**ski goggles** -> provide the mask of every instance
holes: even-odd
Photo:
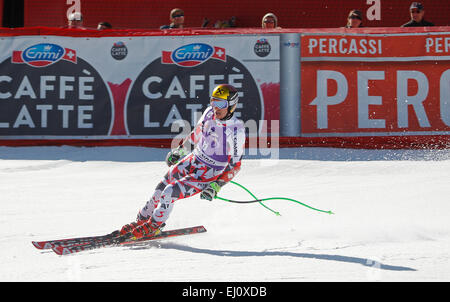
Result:
[[[210,100],[211,106],[221,109],[224,109],[228,107],[228,101],[226,100],[214,98],[211,98]]]

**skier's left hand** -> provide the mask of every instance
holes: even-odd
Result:
[[[221,187],[215,182],[212,182],[203,190],[200,197],[202,198],[200,199],[205,199],[211,201],[215,198]]]

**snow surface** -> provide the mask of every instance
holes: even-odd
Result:
[[[246,156],[241,171],[234,180],[244,185],[258,197],[289,197],[320,209],[333,211],[335,215],[317,212],[296,203],[283,200],[266,201],[266,205],[281,213],[278,217],[259,204],[234,204],[218,200],[208,202],[196,196],[176,203],[166,229],[202,225],[208,229],[207,233],[152,242],[144,245],[100,249],[67,256],[58,256],[51,251],[42,251],[34,248],[30,241],[105,234],[132,221],[167,170],[163,160],[167,150],[135,147],[101,147],[89,148],[65,147],[0,147],[0,281],[281,281],[450,281],[450,150],[362,150],[317,148],[280,149],[279,159],[263,159],[259,156]],[[230,183],[220,192],[222,197],[241,200],[251,199],[247,192]]]

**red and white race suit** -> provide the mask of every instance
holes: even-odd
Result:
[[[143,208],[139,211],[138,219],[148,219],[152,216],[153,220],[161,224],[167,220],[173,207],[174,202],[179,199],[187,198],[199,193],[204,189],[212,182],[216,182],[221,186],[225,185],[239,172],[245,144],[245,131],[243,122],[234,116],[228,120],[224,121],[215,118],[212,107],[208,107],[203,114],[196,126],[187,139],[195,146],[193,151],[187,155],[179,162],[171,167],[163,179],[157,186],[153,195]]]

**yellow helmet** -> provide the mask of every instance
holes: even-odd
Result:
[[[228,112],[224,119],[226,120],[227,119],[231,118],[236,108],[239,99],[238,94],[238,90],[237,92],[236,88],[231,85],[227,84],[221,84],[217,86],[216,86],[212,93],[211,98],[227,101],[228,105]]]

